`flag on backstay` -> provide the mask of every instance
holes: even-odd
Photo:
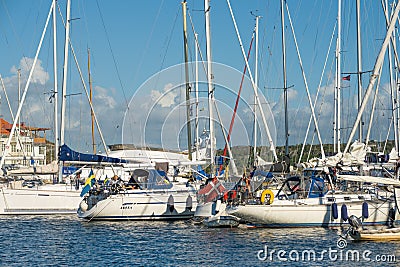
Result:
[[[90,191],[91,187],[94,185],[96,178],[95,180],[95,176],[92,169],[89,174],[89,176],[86,180],[83,188],[81,192],[80,197],[83,197],[86,193]]]

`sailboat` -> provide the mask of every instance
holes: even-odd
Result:
[[[229,177],[233,182],[219,180],[217,176],[214,160],[217,160],[215,151],[216,147],[216,143],[214,130],[214,108],[222,125],[221,119],[215,103],[213,78],[211,53],[210,12],[209,0],[204,1],[205,18],[207,67],[208,103],[209,114],[208,114],[210,138],[210,166],[211,172],[210,176],[201,187],[197,194],[198,203],[195,214],[196,221],[199,222],[208,227],[216,228],[229,227],[237,227],[240,222],[240,218],[230,214],[226,213],[226,202],[222,202],[221,198],[226,191],[233,187],[240,178],[235,175],[237,175],[237,171],[229,145],[230,131],[227,137],[224,131],[223,127],[221,127],[226,144],[222,159],[225,155],[226,151],[228,151],[231,164],[234,176]]]
[[[288,177],[280,187],[274,189],[262,186],[254,189],[255,198],[243,205],[233,204],[228,207],[228,212],[252,224],[267,227],[288,227],[321,226],[327,227],[342,226],[352,215],[363,219],[363,224],[368,225],[385,224],[389,221],[395,221],[399,219],[399,215],[396,211],[396,203],[392,191],[384,189],[385,185],[399,187],[400,181],[393,179],[355,175],[337,174],[333,167],[326,164],[330,160],[324,157],[321,161],[326,163],[311,169],[305,169],[301,175]],[[387,31],[386,37],[376,61],[367,92],[370,91],[379,72],[391,33],[394,27],[400,6],[396,6],[396,10]],[[343,158],[347,156],[350,143],[361,116],[362,109],[360,109],[346,148]],[[367,100],[367,96],[363,100],[363,106]]]
[[[152,169],[136,169],[131,172],[132,177],[126,185],[122,181],[118,186],[114,183],[109,186],[100,186],[93,189],[85,197],[80,204],[77,212],[79,217],[88,220],[173,220],[188,219],[193,217],[196,201],[194,197],[196,193],[196,189],[188,183],[181,183],[170,181],[168,177],[156,170]]]
[[[363,182],[370,184],[359,187],[360,181],[355,180],[360,176],[345,175],[342,177],[338,175],[334,177],[332,173],[327,173],[323,168],[305,169],[302,176],[292,176],[287,178],[281,186],[274,189],[267,187],[254,192],[255,197],[247,201],[245,205],[231,204],[227,209],[229,214],[232,214],[253,225],[264,227],[310,227],[319,226],[326,227],[343,226],[351,215],[362,217],[364,225],[386,224],[389,219],[398,220],[398,215],[394,214],[395,202],[390,191],[383,191],[378,194],[378,185],[385,186],[399,186],[400,182],[389,178],[364,177]],[[337,183],[332,182],[333,178],[337,178]]]
[[[197,199],[195,198],[197,190],[188,180],[180,179],[175,174],[172,181],[168,176],[168,167],[173,157],[175,162],[174,167],[177,168],[178,162],[184,160],[187,164],[192,164],[191,138],[188,139],[188,160],[182,155],[177,154],[153,151],[142,151],[145,155],[146,162],[150,163],[158,153],[160,158],[169,159],[165,163],[166,167],[163,169],[151,165],[146,168],[124,167],[123,171],[129,174],[130,177],[127,183],[123,181],[117,182],[117,177],[109,186],[105,183],[96,185],[85,196],[79,205],[77,213],[80,218],[91,220],[179,220],[192,218],[197,205]],[[187,48],[186,25],[186,1],[181,3],[184,16],[184,33],[186,68],[186,74],[188,75],[187,64]],[[190,124],[190,113],[188,96],[189,92],[188,76],[186,77],[186,85],[187,117],[188,125]],[[190,137],[191,133],[190,127],[188,126],[188,136]],[[135,157],[133,159],[137,161],[141,158]]]
[[[11,181],[10,183],[2,184],[0,188],[0,214],[5,215],[16,215],[27,214],[34,215],[39,214],[43,215],[56,214],[72,214],[76,212],[76,208],[81,200],[79,187],[75,187],[75,183],[41,184],[43,183],[27,183],[31,186],[24,186],[23,181]],[[10,144],[15,132],[17,124],[30,82],[43,40],[51,15],[53,16],[54,44],[55,89],[57,87],[56,54],[56,1],[53,1],[51,5],[34,60],[16,115],[7,141],[6,148],[0,162],[2,167],[9,151]],[[67,26],[69,23],[69,11],[70,1],[67,2]],[[68,49],[68,41],[66,41],[66,49]],[[68,25],[66,31],[68,34]],[[63,71],[66,71],[66,66]],[[66,79],[66,74],[63,78]],[[54,109],[57,110],[57,105]]]

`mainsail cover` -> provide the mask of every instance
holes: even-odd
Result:
[[[123,159],[104,156],[100,155],[88,154],[80,153],[73,150],[65,144],[60,147],[59,158],[60,161],[79,162],[84,162],[113,163],[128,163],[128,161]]]
[[[314,168],[318,166],[325,167],[349,166],[359,166],[364,165],[368,147],[363,143],[356,141],[351,145],[348,153],[344,154],[340,152],[333,156],[324,158],[325,159],[316,158],[310,159],[309,162],[302,163],[297,166],[301,169],[310,168]]]

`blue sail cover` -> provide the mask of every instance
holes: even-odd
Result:
[[[128,163],[128,161],[122,159],[104,156],[100,155],[88,154],[80,153],[73,150],[66,145],[65,144],[60,147],[59,158],[60,161],[72,161],[91,162],[95,162],[102,163],[100,162],[115,163]]]

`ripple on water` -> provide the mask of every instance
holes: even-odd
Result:
[[[275,257],[273,262],[259,260],[256,254],[266,246],[271,250],[284,250],[288,253],[292,250],[302,251],[306,249],[318,251],[331,248],[337,249],[336,245],[338,230],[319,228],[305,228],[273,229],[261,228],[251,229],[244,226],[231,229],[212,229],[182,221],[176,222],[138,221],[123,221],[119,222],[95,221],[89,222],[78,219],[75,215],[67,216],[8,216],[0,217],[1,229],[0,256],[1,266],[91,266],[96,265],[129,266],[267,266],[272,264],[280,266],[319,266],[323,265],[360,266],[360,262],[305,262],[279,262]],[[349,241],[346,249],[363,251],[368,249],[372,251],[374,255],[388,253],[400,255],[400,242],[353,242]],[[368,266],[368,262],[361,265]]]

